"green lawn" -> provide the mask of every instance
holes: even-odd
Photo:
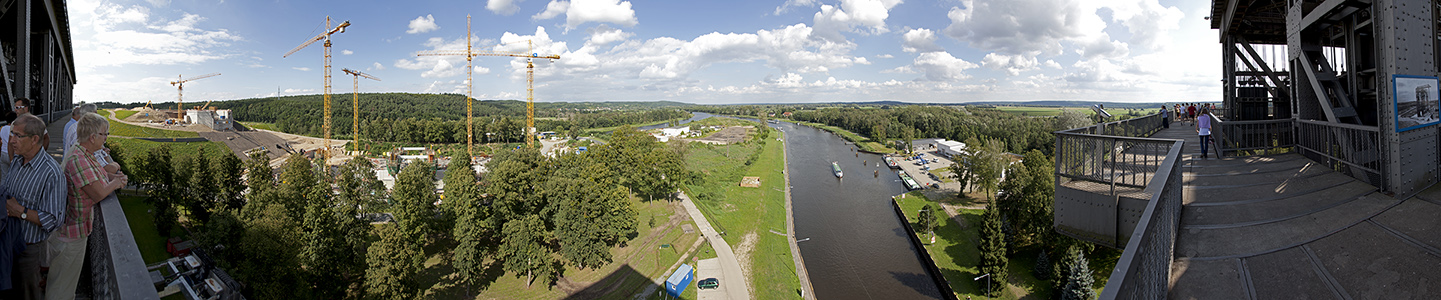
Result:
[[[943,167],[938,168],[927,171],[938,176],[942,180],[940,181],[948,183],[956,181],[951,177],[955,174],[952,172],[950,167]]]
[[[800,285],[796,275],[787,237],[771,233],[771,231],[786,233],[784,185],[784,164],[783,143],[770,139],[764,146],[748,143],[721,146],[692,144],[687,157],[687,168],[700,176],[701,181],[683,187],[717,230],[727,232],[723,237],[734,249],[738,249],[747,234],[757,235],[756,245],[750,254],[752,270],[750,284],[754,292],[752,299],[799,299]],[[744,176],[761,176],[761,186],[757,188],[740,187],[737,183]],[[761,152],[750,166],[744,164],[748,157],[757,151]],[[778,130],[771,134],[782,134]]]
[[[275,127],[273,123],[255,122],[238,122],[244,125],[253,129],[260,129],[274,131],[280,132]]]
[[[208,155],[233,155],[230,149],[222,143],[216,142],[167,143],[165,142],[155,142],[136,139],[120,138],[108,138],[107,143],[112,144],[121,149],[127,160],[143,155],[151,149],[164,145],[170,146],[171,150],[172,158],[192,156],[199,148],[205,147]]]
[[[123,120],[137,113],[138,113],[138,111],[128,110],[119,110],[114,113],[116,118],[119,119]]]
[[[161,262],[172,257],[165,249],[166,238],[161,237],[154,224],[150,205],[144,202],[144,197],[122,195],[118,197],[136,243],[146,264]]]
[[[200,137],[197,133],[193,132],[183,131],[168,130],[145,127],[118,122],[113,120],[109,120],[110,126],[110,132],[111,136],[124,137],[151,138],[187,138]]]

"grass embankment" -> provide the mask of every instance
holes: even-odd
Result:
[[[279,132],[273,123],[257,122],[238,122],[247,127],[254,129],[260,129]]]
[[[124,155],[126,160],[133,159],[145,155],[150,149],[158,147],[162,145],[168,145],[172,156],[172,160],[182,157],[188,157],[193,155],[198,152],[198,149],[204,147],[209,155],[233,155],[230,149],[222,143],[216,142],[199,142],[179,143],[155,142],[136,139],[120,138],[109,138],[106,143],[111,143],[122,149]]]
[[[959,209],[959,217],[964,220],[964,224],[957,223],[954,218],[946,218],[935,230],[935,243],[927,246],[926,250],[932,257],[943,275],[960,298],[971,297],[978,299],[986,297],[981,294],[983,282],[973,280],[977,275],[980,262],[979,241],[979,229],[984,213],[984,209]],[[1051,298],[1051,282],[1036,279],[1033,272],[1040,249],[1034,245],[1010,252],[1007,268],[1008,280],[1006,291],[999,299],[1020,299],[1024,298],[1043,299]],[[1093,287],[1099,294],[1119,258],[1119,251],[1098,248],[1087,255],[1095,282]],[[896,198],[908,222],[925,243],[930,237],[917,225],[918,212],[928,203],[933,202],[919,192],[910,192],[903,198]],[[1048,253],[1053,263],[1061,255]]]
[[[651,122],[648,123],[634,124],[607,127],[593,128],[585,129],[581,130],[581,135],[603,135],[607,132],[613,131],[623,126],[631,126],[632,128],[636,128],[655,125],[664,124],[675,121],[683,120],[685,119],[670,119],[672,120],[667,120]]]
[[[600,268],[583,270],[566,266],[561,282],[556,286],[548,286],[548,282],[537,281],[530,287],[526,287],[524,274],[513,274],[502,271],[498,263],[492,261],[492,267],[482,275],[494,280],[485,290],[468,290],[462,286],[455,286],[456,275],[450,261],[452,245],[433,244],[426,248],[427,258],[421,280],[426,289],[427,298],[453,299],[462,298],[487,299],[555,299],[566,298],[570,293],[583,290],[587,292],[602,291],[597,295],[586,296],[601,299],[630,299],[654,283],[648,278],[660,278],[674,264],[685,255],[687,263],[691,263],[688,254],[699,236],[697,232],[688,234],[683,232],[682,224],[694,224],[688,221],[669,222],[677,210],[680,203],[661,201],[646,203],[632,199],[632,206],[637,212],[637,226],[638,236],[627,242],[626,246],[611,249],[613,262]],[[657,285],[658,292],[664,288]],[[661,248],[665,243],[671,246]]]
[[[119,119],[123,120],[137,113],[138,113],[138,111],[128,110],[118,110],[114,112],[116,118]]]
[[[862,150],[879,153],[898,153],[901,151],[890,148],[881,143],[841,128],[824,124],[799,121],[794,121],[800,124],[825,130],[839,135],[848,141],[857,144]]]
[[[152,128],[128,124],[112,120],[108,120],[110,125],[110,135],[118,137],[149,138],[191,138],[200,137],[196,132],[169,130]]]
[[[700,144],[692,144],[687,155],[687,169],[700,173],[700,182],[683,187],[718,231],[725,231],[724,239],[733,247],[738,257],[750,257],[750,261],[741,261],[751,266],[750,281],[754,299],[799,299],[800,288],[787,238],[772,232],[786,233],[786,218],[783,169],[785,161],[783,143],[775,140],[780,137],[781,131],[773,131],[764,147],[754,142],[721,146]],[[738,183],[744,176],[759,176],[762,185],[758,188],[739,187]],[[744,244],[747,235],[755,235],[754,246]],[[748,253],[742,252],[748,248],[753,249]],[[747,163],[753,155],[755,160]]]

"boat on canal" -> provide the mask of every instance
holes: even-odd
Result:
[[[837,162],[832,162],[832,167],[834,174],[837,178],[841,178],[843,177],[843,173]]]
[[[910,176],[904,171],[898,171],[898,174],[904,184],[908,190],[914,190],[921,189],[924,188],[920,185]]]
[[[885,162],[888,167],[894,169],[900,169],[899,165],[893,157],[887,156],[883,158]]]

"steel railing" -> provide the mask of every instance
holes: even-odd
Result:
[[[1373,127],[1305,120],[1296,120],[1299,135],[1296,143],[1300,153],[1314,161],[1322,163],[1334,170],[1375,186],[1385,188],[1384,176],[1385,164],[1381,156],[1381,135],[1378,127]]]
[[[1252,153],[1274,153],[1287,150],[1295,147],[1295,122],[1291,119],[1250,121],[1225,121],[1221,118],[1213,115],[1204,115],[1212,120],[1213,135],[1218,155],[1224,157],[1246,156]]]
[[[1180,168],[1184,140],[1144,138],[1164,128],[1159,113],[1143,117],[1056,132],[1056,166],[1055,229],[1062,234],[1115,248],[1125,248],[1122,256],[1112,273],[1101,299],[1160,299],[1166,296],[1180,213],[1182,192]]]

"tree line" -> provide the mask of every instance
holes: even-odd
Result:
[[[115,153],[133,173],[154,207],[157,226],[186,226],[213,259],[246,285],[246,296],[261,299],[411,299],[424,291],[420,277],[426,259],[439,254],[456,270],[458,283],[470,288],[485,287],[496,279],[484,273],[495,266],[530,283],[554,284],[567,267],[595,269],[612,262],[611,249],[637,236],[637,214],[631,207],[639,201],[667,199],[689,175],[684,166],[683,152],[659,143],[642,132],[624,126],[613,133],[608,144],[594,147],[592,151],[547,157],[532,147],[495,153],[485,174],[472,173],[471,161],[458,154],[445,168],[443,202],[433,182],[433,166],[420,160],[402,169],[392,190],[386,191],[366,159],[355,159],[334,170],[300,156],[291,156],[280,169],[272,169],[260,154],[243,163],[230,154],[206,161],[204,154],[175,160],[165,145],[129,158]],[[366,212],[389,212],[395,222],[373,226],[361,215]],[[162,235],[169,235],[169,228],[161,228]],[[445,246],[427,250],[427,245]]]
[[[1055,140],[1052,132],[1061,127],[1054,117],[1022,117],[991,108],[964,106],[903,106],[877,109],[838,108],[796,111],[793,115],[793,119],[836,126],[879,141],[908,136],[914,138],[941,138],[958,141],[993,138],[1003,141],[1007,146],[1006,151],[1020,154],[1030,149],[1037,149],[1045,153],[1053,152]]]

